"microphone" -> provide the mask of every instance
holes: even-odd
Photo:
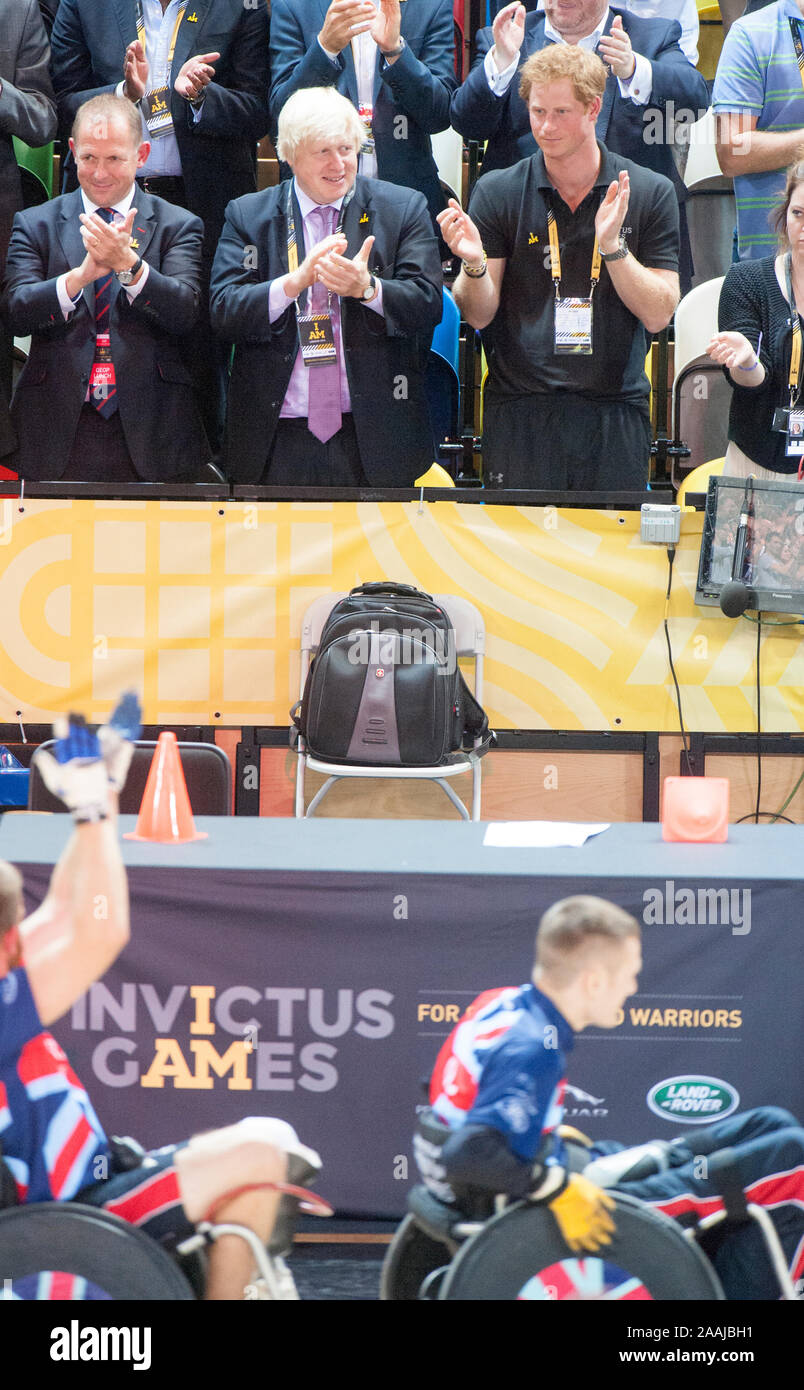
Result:
[[[726,616],[733,618],[741,616],[747,609],[751,595],[749,587],[741,581],[730,580],[721,589],[719,601],[721,609]]]
[[[730,581],[722,587],[719,600],[721,609],[726,616],[733,618],[741,616],[746,610],[750,602],[751,590],[741,578],[745,561],[748,536],[748,527],[753,511],[753,487],[754,475],[750,474],[746,480],[742,505],[735,541]]]

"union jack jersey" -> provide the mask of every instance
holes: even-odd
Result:
[[[565,1055],[574,1045],[574,1034],[569,1024],[553,1003],[532,984],[485,991],[471,1004],[442,1047],[431,1078],[430,1103],[435,1114],[453,1130],[467,1122],[500,1130],[517,1157],[532,1162],[547,1142],[554,1157],[561,1157],[561,1145],[554,1133],[562,1119],[566,1072]]]
[[[41,1025],[25,968],[17,968],[0,980],[0,1143],[3,1159],[14,1177],[20,1202],[68,1200],[99,1176],[93,1169],[94,1159],[110,1154],[106,1137],[89,1098],[57,1041]]]

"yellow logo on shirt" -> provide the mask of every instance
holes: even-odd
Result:
[[[539,239],[537,235],[533,233],[530,233],[528,243],[530,245],[538,243]]]

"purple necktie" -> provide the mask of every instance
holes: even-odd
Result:
[[[311,367],[309,378],[308,428],[322,442],[327,442],[342,426],[340,366],[340,316],[338,310],[337,296],[333,296],[332,313],[333,334],[337,355],[336,362]],[[312,209],[308,216],[315,219],[313,226],[317,233],[316,244],[335,231],[339,211],[330,205]],[[326,313],[328,305],[328,292],[323,284],[316,280],[310,290],[310,313]]]

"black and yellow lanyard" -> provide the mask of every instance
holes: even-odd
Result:
[[[167,62],[169,71],[172,64],[177,41],[178,32],[187,7],[188,0],[180,5],[171,38]],[[145,56],[146,50],[146,35],[142,0],[137,0],[136,7],[136,23],[137,35]]]
[[[287,220],[288,228],[287,241],[288,269],[290,273],[294,273],[298,267],[299,261],[295,214],[296,214],[296,202],[293,190],[293,179],[288,181],[287,210]],[[346,210],[354,195],[354,183],[343,198],[335,233],[341,233]],[[305,289],[296,301],[296,308],[297,316],[305,311],[307,300],[307,292]],[[332,295],[328,289],[328,313],[331,309]],[[299,222],[301,226],[303,220],[299,208]]]
[[[555,300],[560,299],[561,280],[562,272],[557,227],[554,213],[551,207],[547,214],[551,271],[555,292]],[[591,302],[596,285],[599,280],[602,261],[597,237],[595,233],[591,271],[591,280],[589,298]]]

